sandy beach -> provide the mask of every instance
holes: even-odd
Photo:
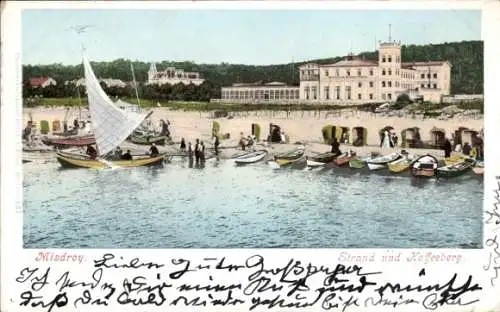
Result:
[[[444,130],[447,137],[451,137],[451,133],[460,127],[465,127],[478,131],[484,127],[484,119],[451,119],[447,120],[431,119],[414,119],[410,117],[387,117],[364,112],[345,111],[332,113],[325,112],[305,111],[280,112],[264,111],[242,112],[233,114],[233,118],[212,118],[210,112],[191,112],[173,111],[166,108],[154,108],[154,113],[150,118],[155,126],[160,119],[169,120],[171,133],[174,141],[178,142],[181,138],[185,138],[187,142],[194,142],[197,137],[206,142],[211,142],[212,121],[217,120],[220,125],[221,133],[230,133],[230,139],[221,141],[221,147],[236,146],[242,131],[245,135],[251,134],[251,123],[258,123],[261,127],[261,139],[267,137],[270,123],[279,125],[289,137],[291,145],[298,141],[306,143],[310,149],[320,152],[329,150],[329,146],[321,144],[322,139],[321,130],[324,126],[329,124],[351,128],[361,126],[367,129],[367,146],[359,147],[348,146],[359,154],[368,154],[374,151],[381,153],[389,152],[378,147],[380,140],[378,131],[386,126],[392,126],[399,138],[402,130],[412,127],[419,127],[422,140],[426,141],[430,140],[430,131],[435,127]],[[63,120],[67,110],[61,106],[60,108],[27,108],[23,110],[23,128],[31,116],[38,127],[41,120],[47,120],[51,125],[53,120]],[[443,152],[435,150],[426,151],[419,149],[419,153],[430,152],[441,157]],[[287,148],[288,143],[277,147],[279,150]],[[78,117],[70,114],[69,119]]]

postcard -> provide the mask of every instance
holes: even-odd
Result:
[[[401,1],[337,2],[333,1],[143,2],[17,2],[2,3],[1,223],[1,311],[256,311],[427,311],[499,311],[500,231],[500,152],[495,143],[500,130],[499,92],[495,82],[498,71],[500,4],[494,1]]]

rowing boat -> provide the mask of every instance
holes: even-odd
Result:
[[[154,143],[157,145],[165,145],[166,141],[168,141],[170,137],[162,135],[158,136],[151,135],[153,136],[145,135],[138,135],[132,134],[127,140],[132,143],[139,145],[150,145]]]
[[[469,158],[468,156],[461,154],[456,154],[447,158],[444,158],[444,161],[445,165],[451,165],[464,161],[464,159]]]
[[[356,158],[357,157],[353,154],[348,152],[346,152],[336,158],[335,160],[335,164],[340,167],[347,167],[349,164],[350,160],[352,160]]]
[[[349,167],[355,169],[361,169],[365,167],[366,163],[366,161],[362,159],[356,157],[356,158],[350,160],[349,163]]]
[[[280,166],[285,166],[290,165],[297,162],[301,160],[304,155],[304,149],[299,148],[289,152],[281,154],[275,156],[275,162]]]
[[[456,177],[463,174],[469,170],[470,168],[474,166],[475,162],[476,161],[470,158],[465,158],[463,161],[437,168],[437,175],[438,177],[447,178]]]
[[[437,168],[439,162],[437,158],[431,155],[424,155],[417,158],[411,165],[411,172],[413,176],[418,177],[435,177]]]
[[[307,156],[306,159],[306,165],[310,167],[316,167],[323,166],[327,163],[332,162],[336,155],[330,152],[326,152],[328,153],[323,153],[311,156]]]
[[[381,156],[374,158],[371,159],[366,162],[370,170],[379,170],[384,168],[387,167],[387,164],[396,160],[400,158],[401,154],[397,152],[395,152],[388,155]]]
[[[409,169],[413,160],[411,158],[407,157],[403,157],[403,158],[398,159],[393,162],[388,163],[387,165],[390,171],[394,173],[401,173]]]
[[[477,161],[474,167],[472,167],[472,171],[477,175],[479,176],[483,176],[484,174],[484,162],[480,161]]]
[[[258,150],[260,151],[251,152],[241,155],[233,159],[236,164],[244,164],[253,163],[257,162],[261,160],[267,155],[267,151],[265,150]]]
[[[84,136],[57,138],[44,137],[40,139],[44,144],[50,146],[54,146],[58,148],[62,148],[77,147],[91,145],[96,144],[96,140],[94,135],[86,135]]]
[[[79,168],[98,169],[102,169],[112,167],[130,167],[149,166],[153,166],[162,165],[165,157],[167,156],[166,153],[161,154],[155,157],[146,157],[138,158],[131,160],[123,160],[101,161],[93,159],[86,159],[83,157],[70,157],[62,153],[56,153],[56,158],[63,168]]]

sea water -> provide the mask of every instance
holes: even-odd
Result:
[[[30,163],[23,165],[24,247],[29,248],[434,248],[482,248],[482,218],[483,180],[470,174],[447,181],[419,180],[410,177],[345,169],[318,169],[310,170],[281,168],[275,171],[263,162],[236,167],[231,160],[208,160],[203,168],[190,168],[186,160],[174,160],[161,168],[125,168],[113,170],[61,169],[58,163],[52,159],[45,163]]]

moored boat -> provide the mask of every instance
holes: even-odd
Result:
[[[285,166],[290,165],[297,162],[301,160],[304,155],[304,149],[299,148],[292,151],[281,154],[275,156],[275,162],[280,166]]]
[[[437,175],[438,177],[447,178],[455,177],[461,175],[465,173],[475,164],[475,160],[474,160],[470,158],[465,158],[463,161],[437,168]]]
[[[477,175],[479,176],[483,176],[484,174],[484,162],[480,161],[477,161],[475,165],[475,166],[472,167],[472,171]]]
[[[461,154],[456,154],[444,159],[445,166],[446,165],[451,165],[464,161],[464,159],[470,158],[468,156]]]
[[[63,153],[56,153],[56,158],[63,168],[78,168],[99,169],[103,169],[111,167],[131,167],[148,166],[152,166],[161,165],[166,157],[166,153],[159,155],[155,157],[150,157],[146,156],[130,160],[123,160],[101,161],[93,159],[81,157],[76,156],[72,157]]]
[[[310,167],[316,167],[323,166],[327,163],[332,162],[336,155],[330,152],[326,152],[328,153],[323,153],[310,156],[306,156],[306,165]]]
[[[96,140],[94,135],[84,135],[86,136],[64,137],[65,138],[43,137],[41,140],[44,144],[49,146],[53,146],[57,148],[62,148],[77,147],[91,145],[96,144]]]
[[[404,172],[409,169],[411,164],[413,160],[412,159],[407,157],[403,157],[387,164],[388,167],[391,172],[395,173],[399,173]]]
[[[362,159],[356,157],[356,158],[350,160],[349,163],[349,167],[355,169],[361,169],[365,167],[366,163],[366,161]]]
[[[427,154],[419,157],[410,165],[412,175],[416,177],[435,177],[439,161],[436,157]]]
[[[154,143],[157,145],[165,145],[165,144],[169,139],[169,137],[164,135],[138,135],[132,134],[127,140],[132,143],[139,145],[152,145],[150,144]]]
[[[379,170],[384,168],[387,167],[387,164],[396,160],[400,158],[401,156],[400,152],[397,152],[386,155],[374,158],[371,159],[366,162],[370,170]]]
[[[253,163],[257,162],[261,160],[267,155],[267,151],[265,150],[258,150],[260,151],[251,152],[241,155],[235,158],[233,158],[235,163],[238,164],[244,164]]]
[[[346,167],[348,166],[350,161],[354,159],[356,159],[356,155],[354,153],[346,152],[342,154],[335,159],[335,164],[339,167]]]

